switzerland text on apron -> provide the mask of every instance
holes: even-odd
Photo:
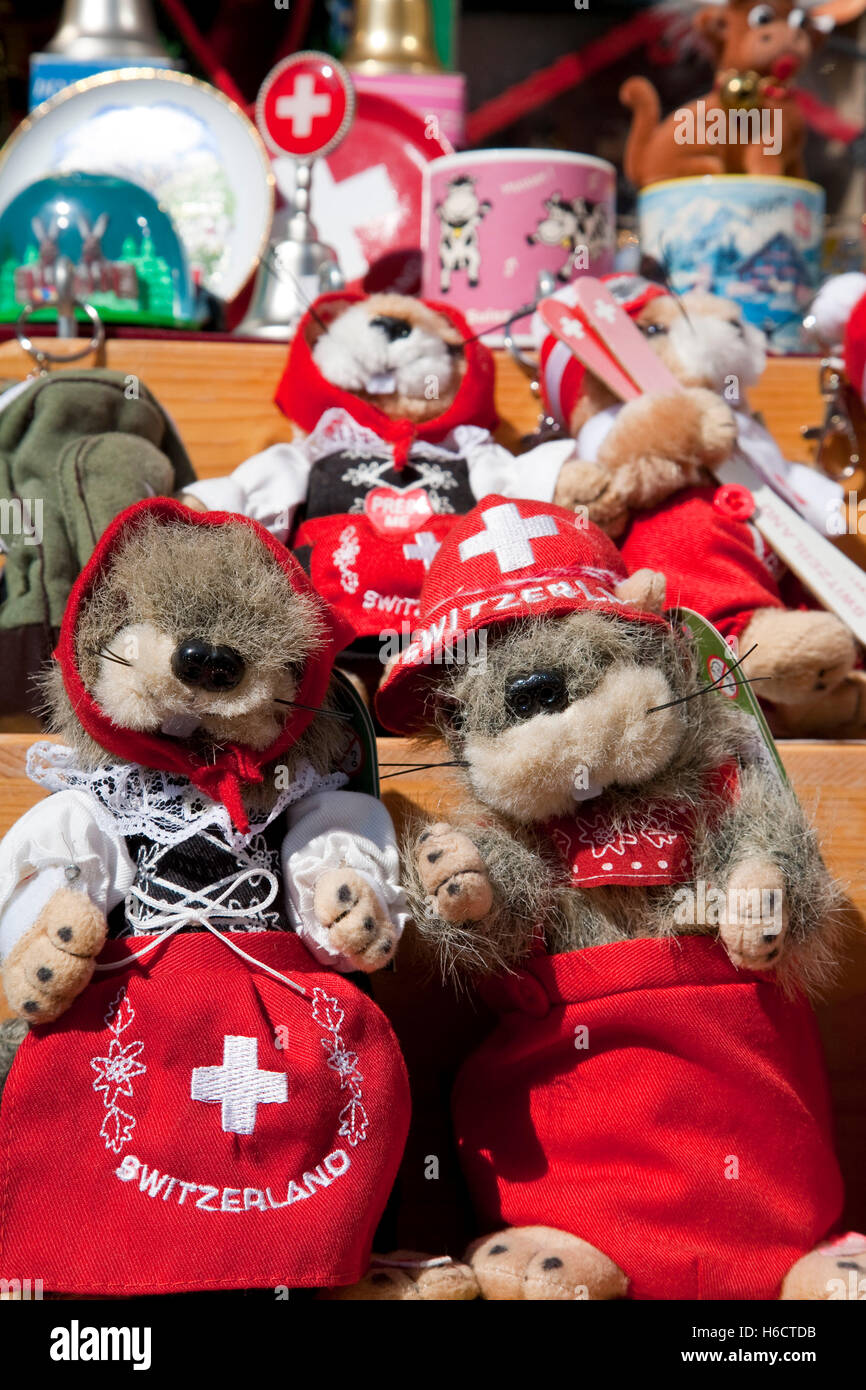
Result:
[[[408,1086],[399,1047],[383,1014],[350,980],[320,968],[294,934],[271,931],[219,935],[208,931],[172,935],[139,961],[99,974],[58,1023],[31,1031],[16,1056],[0,1109],[0,1278],[40,1278],[47,1290],[81,1294],[139,1294],[241,1287],[337,1285],[353,1282],[365,1272],[375,1230],[398,1170],[410,1118]],[[147,948],[155,938],[138,936],[108,943],[101,959],[106,964]],[[303,995],[267,971],[283,974],[303,988]],[[229,941],[255,959],[239,959]]]

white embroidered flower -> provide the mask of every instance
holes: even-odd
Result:
[[[131,1097],[133,1093],[132,1078],[145,1072],[147,1067],[138,1059],[144,1047],[142,1040],[122,1045],[116,1037],[110,1043],[108,1057],[93,1057],[90,1064],[97,1076],[93,1083],[93,1090],[105,1093],[104,1103],[108,1109],[116,1106],[119,1096]]]

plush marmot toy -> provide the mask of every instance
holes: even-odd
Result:
[[[320,297],[301,320],[275,400],[296,427],[292,444],[276,444],[242,463],[229,477],[196,482],[183,496],[192,505],[236,511],[254,517],[281,539],[291,543],[318,590],[343,617],[356,641],[377,639],[384,628],[410,629],[418,613],[418,595],[432,558],[456,519],[489,492],[544,498],[556,483],[545,474],[543,461],[533,468],[494,441],[491,432],[496,426],[493,357],[453,307],[395,294],[364,295],[342,291]]]
[[[17,1020],[2,1026],[4,1087],[0,1119],[0,1278],[39,1277],[50,1291],[82,1295],[137,1294],[245,1287],[350,1285],[366,1272],[374,1232],[397,1171],[408,1126],[409,1096],[402,1058],[387,1021],[347,972],[373,972],[392,961],[406,916],[393,829],[380,800],[345,788],[355,738],[336,704],[331,672],[338,627],[290,554],[253,520],[216,513],[201,515],[169,500],[151,500],[124,511],[104,534],[71,594],[46,690],[53,726],[64,742],[31,749],[29,774],[52,794],[22,816],[0,844],[0,981]]]
[[[670,371],[687,389],[687,400],[650,393],[623,405],[551,335],[541,336],[540,377],[546,408],[575,442],[555,440],[537,447],[528,457],[550,456],[550,468],[559,467],[556,501],[579,510],[617,539],[629,569],[651,566],[665,573],[669,601],[696,609],[744,653],[755,648],[742,667],[748,677],[761,677],[760,693],[779,733],[861,736],[866,728],[866,682],[858,669],[859,648],[848,628],[834,615],[817,608],[753,526],[739,490],[717,486],[707,472],[737,448],[772,486],[781,484],[806,502],[809,518],[826,532],[841,507],[841,488],[822,473],[785,461],[769,433],[750,413],[747,392],[761,377],[766,362],[763,335],[746,322],[734,302],[695,291],[678,299],[640,276],[607,276],[605,285],[635,322]],[[700,444],[692,415],[696,409],[704,439]]]
[[[484,1235],[469,1254],[484,1297],[493,1299],[732,1298],[824,1297],[836,1260],[808,1254],[839,1217],[842,1196],[817,1033],[805,993],[821,989],[832,975],[837,953],[834,889],[797,801],[768,758],[757,756],[754,721],[721,695],[701,695],[705,679],[687,635],[658,615],[664,585],[647,570],[629,577],[620,552],[598,528],[555,506],[489,497],[456,525],[430,569],[416,641],[391,666],[376,701],[381,722],[400,734],[439,730],[464,783],[464,796],[454,820],[424,825],[405,850],[413,918],[448,976],[473,979],[501,1021],[458,1076],[453,1106],[461,1159]]]

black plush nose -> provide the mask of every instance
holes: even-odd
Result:
[[[412,325],[405,320],[398,317],[383,315],[371,319],[371,326],[378,328],[384,333],[390,343],[409,336],[412,330]]]
[[[183,640],[174,651],[171,663],[173,674],[186,685],[213,692],[233,689],[242,681],[245,670],[245,664],[242,655],[228,646],[214,646],[200,639],[189,638]]]
[[[567,690],[563,673],[556,671],[537,671],[528,675],[519,677],[510,682],[506,688],[505,699],[507,709],[517,719],[527,719],[537,714],[550,713],[563,709],[567,703]]]

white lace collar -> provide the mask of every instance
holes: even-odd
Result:
[[[78,788],[89,793],[109,812],[123,836],[144,835],[161,846],[177,845],[202,832],[215,828],[232,848],[243,848],[253,835],[260,833],[290,805],[312,792],[343,787],[348,779],[345,773],[318,774],[306,760],[301,762],[291,783],[278,791],[276,802],[267,809],[247,804],[250,828],[246,835],[234,830],[228,810],[197,789],[184,777],[128,763],[108,764],[88,771],[78,766],[73,748],[43,740],[32,745],[27,754],[27,776],[52,792]]]
[[[391,446],[376,434],[374,430],[358,423],[346,409],[334,407],[326,411],[310,434],[303,438],[303,448],[313,463],[338,452],[357,457],[382,457],[383,452],[390,454]],[[491,440],[490,432],[477,426],[459,425],[438,444],[419,439],[412,443],[411,456],[452,464],[456,456]]]

